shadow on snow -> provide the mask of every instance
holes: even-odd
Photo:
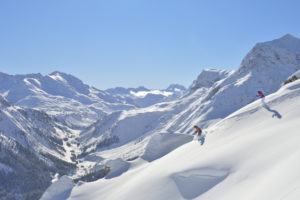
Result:
[[[264,108],[268,111],[274,114],[272,115],[273,119],[274,117],[278,117],[276,118],[281,119],[282,118],[281,114],[277,111],[272,109],[265,103],[264,99],[261,100]]]

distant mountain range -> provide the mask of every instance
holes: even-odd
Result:
[[[150,90],[144,87],[132,88],[124,88],[120,87],[104,90],[108,93],[116,97],[118,97],[126,100],[126,102],[131,102],[132,104],[142,108],[148,107],[157,103],[174,100],[180,96],[184,93],[186,89],[184,86],[176,84],[171,84],[167,89],[163,90]]]
[[[150,90],[143,87],[126,89],[122,88],[109,89],[105,91],[103,91],[87,85],[77,78],[68,74],[57,71],[45,76],[39,74],[17,75],[9,75],[4,73],[0,73],[0,94],[13,104],[19,106],[31,108],[36,108],[44,111],[51,115],[56,115],[69,124],[77,126],[81,123],[83,127],[92,122],[97,120],[101,116],[105,114],[120,110],[128,110],[140,107],[146,107],[162,101],[168,101],[181,95],[185,90],[184,86],[176,85],[171,85],[167,90]]]

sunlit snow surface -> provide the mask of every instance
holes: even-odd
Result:
[[[268,199],[297,200],[300,196],[300,175],[298,167],[300,163],[299,133],[300,127],[299,121],[300,117],[300,81],[298,80],[283,87],[277,92],[266,97],[265,102],[258,100],[232,114],[207,130],[205,143],[201,146],[198,141],[191,141],[162,157],[149,163],[145,162],[140,163],[141,159],[130,162],[131,166],[126,173],[111,179],[104,179],[74,187],[69,200],[94,199],[162,199],[211,199],[230,200],[239,198],[246,199]]]

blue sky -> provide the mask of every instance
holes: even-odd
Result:
[[[246,54],[256,43],[276,39],[288,33],[300,38],[300,1],[294,0],[254,0],[250,1],[234,0],[107,0],[0,0],[0,71],[9,74],[41,73],[45,75],[55,71],[61,71],[76,76],[88,84],[101,89],[105,89],[118,86],[131,87],[144,86],[150,88],[165,88],[172,83],[177,83],[189,86],[204,68],[231,69],[237,69],[242,59]]]

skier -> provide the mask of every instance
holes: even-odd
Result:
[[[195,125],[194,128],[196,129],[194,133],[198,134],[197,135],[197,136],[201,136],[202,131],[199,127]]]
[[[256,95],[257,97],[264,98],[265,97],[263,93],[260,91],[258,91],[258,95]]]
[[[110,167],[105,165],[104,171],[105,169],[105,175],[106,175],[110,172],[111,168]]]
[[[263,91],[258,91],[258,95],[256,95],[256,97],[260,97],[263,104],[265,104],[264,97],[265,99],[265,95],[261,92]]]

